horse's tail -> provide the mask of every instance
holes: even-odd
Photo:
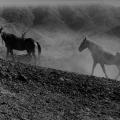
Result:
[[[37,42],[36,41],[38,48],[38,52],[39,56],[41,52],[41,47],[39,43]]]
[[[1,35],[2,40],[2,44],[4,44],[4,39],[6,39],[6,34],[2,32]]]

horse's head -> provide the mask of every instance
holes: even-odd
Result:
[[[0,30],[0,34],[2,32],[3,28],[1,25]]]
[[[86,37],[85,37],[79,47],[79,51],[81,52],[82,51],[88,47],[88,43]]]

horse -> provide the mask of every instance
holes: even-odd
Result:
[[[31,38],[18,37],[15,35],[11,33],[9,33],[3,32],[3,27],[0,28],[0,32],[2,40],[3,41],[5,42],[6,49],[7,47],[6,59],[8,58],[9,52],[12,56],[13,60],[16,60],[14,59],[13,50],[17,50],[21,51],[26,50],[29,56],[31,56],[31,54],[34,58],[36,62],[35,49],[36,45],[38,48],[38,54],[39,56],[41,52],[41,48],[40,44]]]
[[[104,50],[103,49],[103,48],[93,42],[92,42],[85,37],[80,45],[78,49],[79,49],[80,52],[87,48],[88,48],[88,49],[91,53],[91,55],[93,59],[93,63],[91,75],[95,74],[94,73],[94,70],[97,64],[101,64],[100,65],[104,73],[106,78],[108,78],[105,68],[105,65],[114,65],[118,68],[119,72],[115,79],[119,79],[118,78],[120,75],[120,53],[118,52],[114,55]]]

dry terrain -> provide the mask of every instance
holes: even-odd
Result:
[[[7,61],[0,59],[0,119],[3,120],[119,120],[120,118],[120,82],[115,80],[108,79],[91,76],[83,75],[80,74],[53,69],[41,67],[36,66],[26,65],[22,63],[18,63]]]
[[[91,72],[93,61],[89,50],[85,49],[85,50],[79,53],[78,48],[84,37],[87,36],[87,39],[102,47],[106,51],[114,55],[120,51],[120,7],[107,5],[102,5],[94,4],[86,5],[88,4],[80,5],[64,5],[46,6],[2,7],[0,9],[0,27],[5,25],[4,30],[7,33],[12,33],[20,37],[23,32],[30,28],[25,37],[31,37],[36,41],[40,43],[42,50],[40,57],[41,58],[37,57],[37,63],[34,67],[34,61],[26,55],[26,51],[20,51],[14,50],[14,54],[16,58],[16,62],[12,62],[9,56],[9,61],[5,61],[6,50],[5,45],[0,36],[0,120],[120,120],[120,80],[114,80],[118,72],[116,65],[106,66],[106,71],[110,79],[103,78],[104,74],[100,66],[98,65],[95,70],[94,76],[89,76]],[[36,56],[37,54],[37,48],[36,50]]]

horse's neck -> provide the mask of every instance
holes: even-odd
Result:
[[[0,35],[1,34],[2,35],[5,33],[1,31]]]
[[[6,35],[8,33],[5,32],[1,32],[1,35]]]
[[[5,36],[6,33],[5,32],[1,32],[1,37]]]
[[[103,51],[102,47],[101,47],[98,45],[92,42],[88,41],[89,43],[88,44],[88,48],[92,55],[93,56],[99,55],[99,53],[103,53]]]
[[[88,41],[88,49],[91,51],[93,51],[97,49],[101,49],[103,48],[98,45],[92,42]]]

